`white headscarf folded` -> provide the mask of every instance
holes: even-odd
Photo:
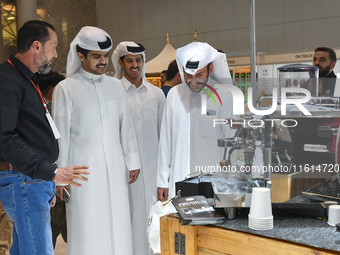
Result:
[[[197,42],[193,42],[185,46],[177,49],[176,54],[176,60],[181,76],[182,81],[185,81],[184,77],[183,68],[186,73],[190,74],[194,74],[200,69],[206,67],[209,63],[213,63],[213,69],[210,75],[211,78],[220,83],[228,83],[232,82],[227,61],[226,55],[219,52],[207,43]]]
[[[130,41],[124,41],[120,43],[119,43],[116,48],[111,57],[115,72],[115,78],[122,79],[124,75],[123,69],[121,67],[119,63],[119,58],[128,54],[137,55],[141,54],[143,57],[143,64],[141,73],[144,80],[145,78],[145,65],[146,59],[145,50],[143,46],[134,42]]]
[[[66,72],[66,76],[68,77],[75,73],[80,69],[81,65],[81,61],[77,55],[77,51],[76,47],[78,44],[81,48],[92,51],[101,51],[105,52],[111,50],[112,46],[112,40],[109,34],[103,30],[99,28],[90,26],[85,26],[80,30],[70,45],[70,48],[67,59]]]

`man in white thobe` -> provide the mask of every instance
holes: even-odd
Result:
[[[129,186],[131,213],[131,217],[133,236],[133,243],[134,253],[140,255],[149,254],[148,242],[146,232],[147,227],[148,215],[152,197],[157,195],[156,190],[157,166],[160,129],[165,99],[162,90],[146,81],[145,74],[145,50],[142,45],[132,42],[121,42],[116,48],[112,56],[112,60],[115,71],[115,77],[121,80],[125,90],[137,138],[141,161],[141,176],[134,184]]]
[[[104,74],[108,63],[108,55],[112,45],[112,40],[106,32],[96,27],[83,27],[72,42],[68,56],[66,72],[67,78],[56,86],[53,96],[53,113],[56,124],[61,134],[59,141],[60,153],[57,165],[63,166],[71,162],[86,162],[91,170],[91,181],[83,185],[81,192],[71,188],[71,197],[66,209],[68,237],[67,254],[72,255],[76,254],[87,255],[99,254],[104,255],[119,255],[123,254],[132,255],[132,239],[128,193],[128,182],[133,183],[138,176],[140,167],[138,148],[132,121],[126,99],[124,90],[120,81]],[[58,194],[62,190],[58,186]]]
[[[222,160],[223,154],[223,148],[218,147],[217,142],[219,138],[232,137],[236,131],[230,129],[228,125],[216,125],[214,128],[214,119],[227,119],[232,117],[232,97],[230,92],[220,84],[232,84],[231,78],[225,54],[219,52],[208,44],[199,42],[193,42],[181,48],[177,49],[176,56],[177,65],[181,75],[182,83],[171,89],[168,94],[162,122],[160,142],[157,183],[158,190],[157,191],[159,200],[171,198],[175,196],[175,183],[184,179],[186,175],[197,170],[208,171],[210,166],[216,166]],[[201,102],[206,102],[206,107],[203,113],[201,107],[205,107]],[[207,90],[216,100],[216,104],[213,98],[208,95]]]

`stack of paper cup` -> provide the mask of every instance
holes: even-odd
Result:
[[[273,228],[273,220],[271,202],[271,193],[269,188],[263,188],[257,187],[259,188],[253,188],[252,193],[251,201],[250,212],[248,216],[248,224],[249,228],[256,230],[269,230]]]

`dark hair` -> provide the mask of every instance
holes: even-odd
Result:
[[[77,44],[76,47],[77,52],[79,52],[84,55],[85,59],[87,59],[87,54],[91,51],[89,50],[84,49]]]
[[[167,74],[167,70],[164,70],[160,73],[164,74],[162,73]]]
[[[37,20],[31,20],[26,22],[25,22],[23,26],[18,30],[17,41],[17,45],[18,51],[19,53],[23,53],[28,52],[34,41],[38,41],[42,43],[43,46],[50,38],[50,34],[47,28],[49,28],[55,31],[54,27],[50,24],[46,22]]]
[[[42,93],[43,94],[44,94],[48,93],[50,89],[54,87],[61,81],[65,79],[65,77],[64,75],[57,73],[59,72],[50,71],[49,73],[45,74],[41,74],[41,79],[38,83],[38,85]]]
[[[211,67],[212,62],[211,62],[206,66],[207,68],[208,73],[209,73],[210,65]]]
[[[176,60],[172,60],[168,66],[167,73],[167,79],[165,80],[170,81],[177,75],[177,74],[179,71]]]
[[[330,54],[330,58],[331,62],[336,62],[337,60],[336,54],[334,50],[330,48],[326,47],[319,47],[315,49],[315,52],[319,51],[328,52]]]

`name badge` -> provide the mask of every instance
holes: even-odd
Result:
[[[61,136],[58,130],[56,125],[55,124],[55,123],[50,114],[47,110],[46,113],[46,117],[49,123],[50,127],[51,127],[55,137],[55,139],[59,139]]]

